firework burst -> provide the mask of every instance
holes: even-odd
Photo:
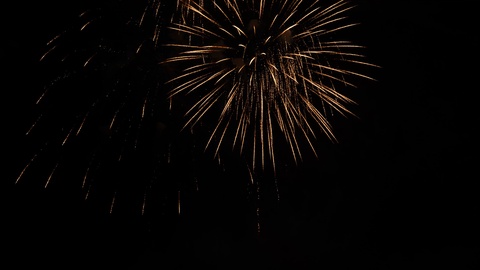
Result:
[[[190,102],[185,112],[186,118],[185,126],[193,130],[198,125],[203,129],[206,122],[212,123],[207,148],[213,145],[217,156],[221,146],[227,142],[242,153],[247,149],[251,150],[252,165],[264,167],[267,161],[275,168],[277,144],[286,143],[296,163],[302,157],[302,143],[316,154],[315,140],[319,134],[324,134],[332,141],[336,141],[333,129],[328,118],[333,112],[342,115],[354,115],[347,105],[356,103],[343,93],[342,89],[354,87],[349,78],[358,77],[372,79],[358,70],[373,65],[367,62],[359,51],[362,47],[342,38],[341,33],[356,24],[348,23],[346,14],[353,6],[342,0],[326,6],[326,1],[276,0],[252,0],[244,1],[228,0],[204,1],[185,0],[180,2],[184,11],[182,19],[170,27],[181,40],[176,40],[165,46],[178,50],[178,54],[167,59],[164,63],[175,63],[184,69],[167,83],[174,85],[168,96],[172,98],[179,97],[182,103]]]
[[[238,168],[235,157],[230,166],[223,164],[231,149],[220,155],[222,147],[228,145],[247,154],[248,185],[258,196],[260,179],[265,179],[256,167],[272,166],[274,175],[283,150],[289,151],[295,162],[302,159],[303,148],[309,148],[316,154],[316,140],[321,133],[335,142],[333,129],[329,121],[332,114],[353,115],[347,106],[354,103],[342,90],[354,87],[355,77],[371,79],[357,70],[371,66],[360,52],[361,47],[344,39],[341,34],[355,24],[348,24],[346,14],[353,7],[343,0],[325,6],[323,1],[306,2],[298,0],[245,1],[223,0],[208,1],[196,0],[180,0],[165,4],[159,0],[146,0],[141,2],[115,1],[116,5],[105,6],[82,13],[72,27],[51,40],[41,62],[55,72],[54,78],[48,82],[37,103],[41,113],[27,132],[29,138],[46,139],[36,143],[43,146],[31,155],[15,182],[20,182],[36,167],[36,175],[45,175],[43,186],[59,185],[55,178],[66,177],[65,172],[81,175],[76,183],[82,187],[84,198],[103,198],[111,213],[114,205],[123,203],[120,190],[127,190],[144,212],[148,199],[164,205],[170,199],[179,214],[186,180],[197,191],[199,178],[196,169],[204,164],[203,152],[197,150],[199,144],[213,150],[223,174],[227,168]],[[151,196],[154,186],[158,192]],[[273,175],[277,192],[277,178]],[[212,176],[203,176],[206,182]],[[180,131],[188,128],[192,133]]]

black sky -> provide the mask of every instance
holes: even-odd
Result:
[[[189,269],[202,266],[214,269],[431,269],[446,265],[455,269],[478,269],[480,255],[479,212],[476,134],[478,115],[476,103],[479,38],[473,1],[402,1],[360,0],[352,16],[361,23],[354,38],[367,47],[366,54],[370,61],[383,67],[370,74],[379,81],[362,83],[354,95],[359,104],[354,110],[359,117],[334,122],[339,138],[339,144],[325,143],[318,160],[308,159],[297,167],[290,165],[278,177],[281,198],[278,202],[270,181],[266,181],[260,201],[255,201],[244,179],[247,175],[235,159],[225,165],[224,171],[213,162],[204,161],[198,175],[203,181],[199,193],[188,187],[182,187],[184,203],[180,217],[175,214],[175,193],[164,193],[157,203],[167,205],[155,213],[143,216],[126,205],[116,214],[108,215],[108,205],[100,200],[84,201],[76,186],[58,184],[45,190],[33,181],[12,185],[32,150],[22,137],[37,112],[32,104],[42,87],[43,77],[38,61],[45,48],[44,43],[59,31],[81,10],[88,7],[88,3],[60,3],[52,0],[34,4],[11,3],[4,7],[1,29],[2,125],[4,150],[1,191],[2,237],[2,269],[21,269],[30,266],[58,269],[102,267],[106,269]],[[185,168],[180,165],[171,171],[178,178],[186,177]],[[256,233],[257,219],[255,209],[260,204],[260,234]]]

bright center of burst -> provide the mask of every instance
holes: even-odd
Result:
[[[280,44],[290,43],[291,31],[289,30],[280,34],[276,33],[279,36],[275,37],[265,28],[265,24],[258,19],[251,19],[248,24],[245,32],[246,36],[245,42],[238,44],[238,48],[237,55],[231,59],[233,63],[237,68],[243,68],[246,66],[252,66],[258,64],[259,61],[268,57],[272,57],[273,56],[268,54],[275,54],[275,51]]]

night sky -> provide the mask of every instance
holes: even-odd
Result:
[[[477,109],[479,34],[474,24],[478,15],[472,1],[403,1],[357,0],[358,5],[351,14],[353,20],[361,22],[351,39],[366,46],[365,55],[381,68],[367,71],[378,80],[362,82],[352,95],[359,105],[352,108],[359,118],[336,119],[333,125],[339,142],[335,144],[321,138],[318,160],[309,154],[298,166],[289,161],[281,165],[274,184],[270,173],[254,175],[260,184],[258,193],[249,183],[249,176],[241,158],[226,155],[221,166],[207,154],[194,157],[185,156],[195,136],[182,133],[160,138],[177,142],[173,157],[175,161],[162,175],[166,180],[157,186],[149,211],[141,215],[138,179],[148,178],[149,171],[143,170],[151,159],[151,152],[139,157],[132,166],[111,172],[105,170],[103,178],[118,179],[124,196],[110,215],[111,188],[109,180],[98,187],[97,196],[86,201],[75,175],[76,153],[82,153],[82,144],[70,157],[72,161],[53,181],[51,187],[43,188],[46,177],[40,162],[26,180],[14,185],[18,175],[40,144],[36,139],[27,140],[24,135],[40,111],[33,104],[43,88],[49,71],[37,61],[45,50],[45,43],[68,25],[79,12],[95,5],[95,1],[49,1],[30,4],[20,2],[3,5],[0,43],[3,153],[1,185],[1,269],[22,269],[28,267],[46,267],[50,269],[90,268],[119,269],[190,269],[198,267],[217,269],[431,269],[445,266],[456,269],[478,269],[480,254],[478,180],[476,143]],[[181,215],[177,214],[178,189],[182,193]]]

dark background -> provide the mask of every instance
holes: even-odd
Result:
[[[36,114],[32,105],[42,86],[43,72],[37,62],[48,40],[91,3],[76,1],[44,1],[40,3],[10,3],[3,7],[1,30],[2,137],[3,147],[1,203],[2,269],[18,269],[30,266],[58,269],[102,267],[108,269],[189,269],[193,267],[208,267],[212,269],[417,269],[445,267],[459,269],[479,269],[479,213],[476,137],[475,130],[478,122],[476,102],[479,40],[478,30],[474,25],[477,14],[472,1],[386,1],[360,0],[352,17],[362,23],[354,39],[367,46],[366,55],[370,61],[382,66],[371,75],[379,81],[361,84],[355,98],[359,104],[355,111],[359,117],[340,121],[334,125],[339,135],[339,144],[325,143],[318,160],[308,159],[297,167],[288,164],[278,176],[279,193],[269,191],[273,184],[266,178],[258,200],[248,183],[248,175],[234,163],[227,163],[223,169],[206,160],[198,174],[203,185],[198,193],[184,187],[182,215],[176,215],[176,192],[162,194],[166,198],[158,212],[142,215],[126,206],[117,212],[108,214],[108,204],[100,200],[84,201],[77,187],[57,185],[45,190],[32,182],[12,184],[30,156],[30,149],[22,137]],[[182,164],[171,173],[182,172]]]

